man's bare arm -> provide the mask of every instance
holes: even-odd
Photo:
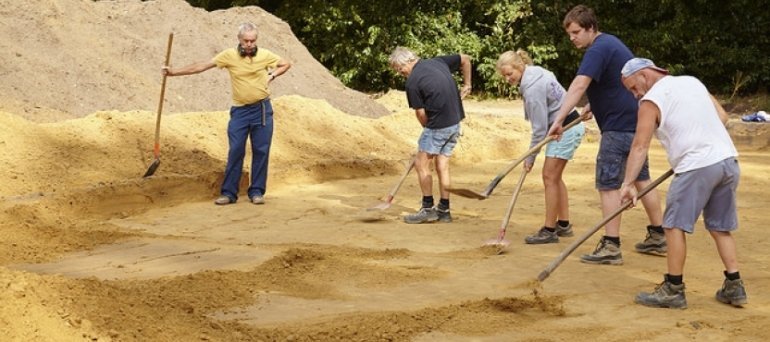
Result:
[[[216,66],[216,64],[210,61],[206,61],[202,62],[198,62],[187,65],[179,68],[163,67],[162,70],[165,71],[165,75],[170,76],[181,76],[186,75],[197,74],[210,69]]]

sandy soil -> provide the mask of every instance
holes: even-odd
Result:
[[[641,208],[625,213],[622,230],[624,266],[581,265],[576,256],[592,251],[599,236],[589,238],[542,283],[535,282],[537,275],[567,247],[601,220],[597,193],[593,189],[593,161],[598,145],[594,123],[564,178],[569,186],[576,236],[545,246],[524,245],[523,238],[542,224],[543,203],[539,164],[526,180],[506,232],[510,245],[501,252],[483,244],[496,236],[520,169],[515,169],[486,201],[452,197],[453,224],[407,225],[400,218],[418,207],[420,196],[414,173],[408,177],[389,210],[367,211],[382,200],[401,177],[420,130],[402,92],[392,91],[365,106],[385,108],[392,114],[375,118],[349,114],[327,101],[289,93],[275,99],[276,125],[266,205],[256,206],[244,201],[225,207],[213,205],[225,163],[227,114],[223,111],[180,112],[162,120],[161,166],[152,178],[140,178],[151,162],[155,113],[145,108],[95,110],[80,118],[42,104],[34,111],[47,120],[31,120],[23,110],[0,112],[0,291],[0,336],[9,341],[554,341],[674,340],[763,341],[770,318],[770,234],[764,228],[763,212],[768,205],[770,129],[763,124],[745,124],[733,118],[729,127],[739,148],[742,173],[739,200],[740,229],[736,236],[750,303],[740,310],[718,303],[712,297],[722,280],[722,266],[709,237],[701,227],[689,240],[689,259],[685,276],[689,306],[687,310],[650,309],[632,303],[635,293],[652,289],[665,271],[665,258],[633,253],[633,244],[644,236],[646,220]],[[453,182],[458,186],[482,190],[495,175],[528,147],[529,125],[522,118],[520,101],[468,101],[463,137],[452,161]],[[58,6],[111,6],[113,13],[125,13],[141,5],[135,1],[37,1],[23,3]],[[657,176],[669,169],[662,150],[656,143],[651,154],[652,173]],[[191,11],[175,0],[143,3],[172,10]],[[9,97],[1,104],[42,102],[42,94],[26,97]],[[214,23],[231,15],[228,11],[209,14],[190,10]],[[223,92],[227,87],[215,83],[198,91]],[[4,20],[10,7],[0,6]],[[665,195],[669,181],[658,187]]]

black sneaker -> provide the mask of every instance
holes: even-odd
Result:
[[[636,303],[651,307],[684,309],[687,308],[686,296],[684,291],[685,287],[684,284],[675,285],[667,281],[665,281],[656,286],[655,290],[651,293],[642,292],[637,295],[635,299]]]
[[[417,213],[404,216],[404,222],[410,224],[414,224],[429,223],[437,221],[439,218],[437,213],[434,208],[421,208]]]
[[[525,237],[525,243],[530,244],[538,244],[557,243],[559,242],[559,238],[556,231],[552,232],[548,230],[543,226],[539,231],[534,234]]]
[[[743,283],[741,279],[731,280],[725,279],[722,288],[716,292],[716,299],[721,302],[727,304],[739,307],[747,303],[747,295]]]

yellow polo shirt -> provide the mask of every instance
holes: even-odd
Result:
[[[267,98],[270,94],[268,87],[268,83],[269,77],[268,73],[269,69],[275,68],[281,58],[265,48],[259,48],[256,55],[252,58],[240,56],[236,48],[231,48],[223,51],[214,57],[213,62],[220,68],[226,68],[230,75],[232,88],[233,106],[241,106],[254,103]]]

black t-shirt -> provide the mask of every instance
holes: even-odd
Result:
[[[460,55],[452,55],[448,56],[441,56],[425,60],[420,60],[415,64],[405,84],[407,97],[410,108],[417,109],[424,108],[428,119],[426,127],[436,129],[452,126],[464,119],[465,115],[456,81],[451,74],[459,70],[461,61]]]

